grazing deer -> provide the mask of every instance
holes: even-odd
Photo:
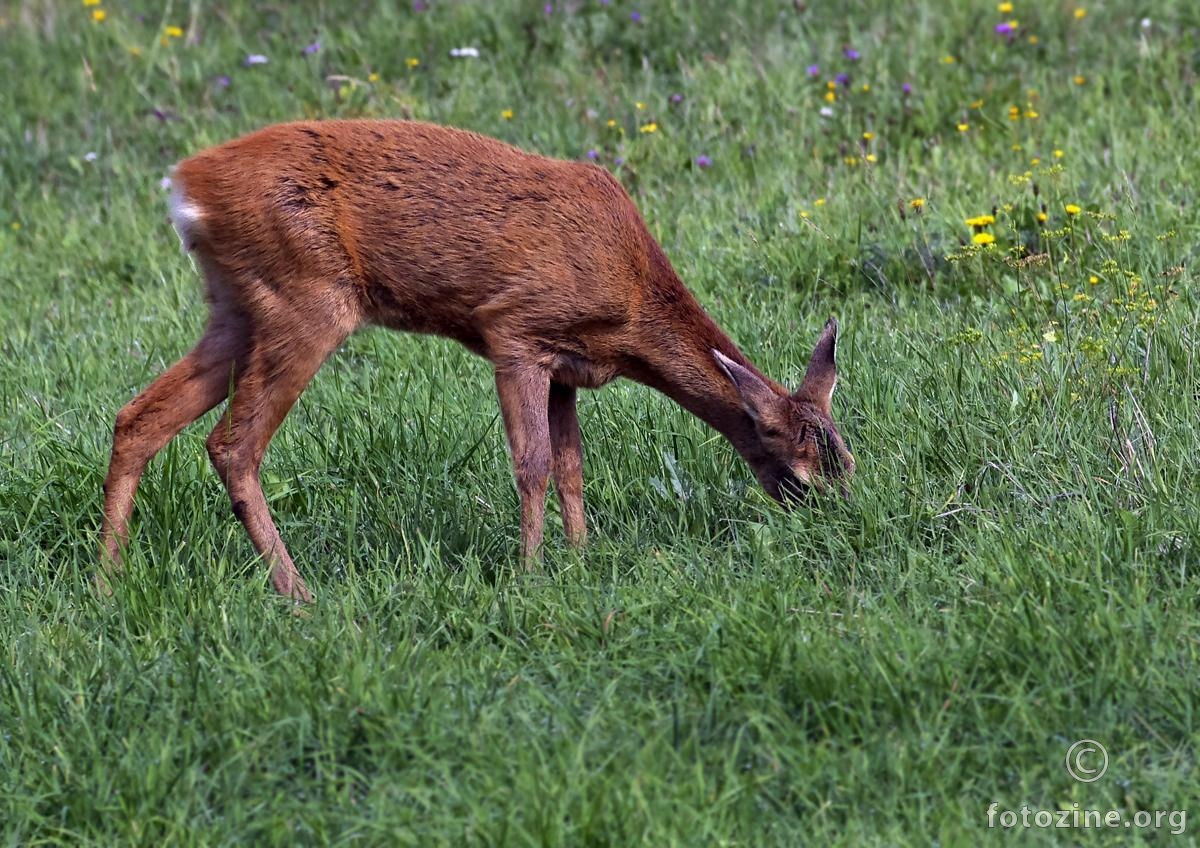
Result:
[[[170,220],[202,271],[211,316],[196,346],[118,413],[104,491],[103,570],[118,567],[138,481],[148,461],[187,425],[228,397],[228,407],[206,442],[209,455],[257,551],[271,564],[273,587],[285,597],[312,600],[269,513],[258,475],[269,440],[325,359],[363,323],[449,336],[491,362],[521,502],[521,551],[527,565],[540,553],[548,478],[554,479],[567,539],[576,546],[585,542],[580,435],[575,392],[625,376],[661,391],[724,435],[748,463],[767,492],[779,501],[810,486],[844,486],[855,464],[831,418],[837,324],[831,318],[818,339],[800,389],[792,395],[756,370],[683,285],[618,181],[601,167],[534,156],[482,135],[418,122],[361,120],[292,123],[272,126],[185,159],[173,170]]]

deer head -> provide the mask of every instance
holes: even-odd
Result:
[[[812,354],[801,387],[792,394],[782,394],[754,372],[715,350],[713,356],[737,391],[742,407],[753,423],[759,445],[746,452],[746,458],[767,493],[781,502],[801,496],[808,490],[836,487],[843,495],[847,494],[847,483],[854,471],[855,462],[831,417],[831,398],[838,379],[835,362],[838,323],[832,317],[825,325]]]

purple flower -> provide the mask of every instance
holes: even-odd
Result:
[[[589,149],[586,155],[588,159],[594,161],[599,158],[599,154],[597,150],[593,148],[594,149]]]
[[[321,49],[321,45],[319,39],[318,39],[303,48],[302,53],[309,55],[314,54]]]
[[[680,93],[673,93],[669,99],[670,104],[674,105],[678,105],[684,100],[684,96]]]
[[[544,5],[544,14],[548,16],[553,13],[553,8],[552,4],[548,3]]]
[[[633,10],[630,14],[630,18],[632,22],[637,23],[641,22],[642,18],[640,14],[637,10]]]
[[[216,78],[215,82],[218,88],[228,88],[231,84],[231,78],[227,75],[221,75]]]
[[[249,54],[245,59],[243,64],[246,66],[250,66],[267,64],[269,61],[268,57],[262,54]]]
[[[428,7],[427,3],[423,0],[412,0],[412,8],[414,12],[418,13],[426,11]]]
[[[709,156],[701,154],[695,158],[694,163],[698,169],[705,169],[711,167],[713,163],[711,158]]]
[[[1012,38],[1014,32],[1014,28],[1011,23],[1006,21],[998,24],[994,27],[995,34],[1002,35]]]
[[[837,83],[843,86],[848,86],[850,83],[850,78],[848,74],[844,73],[838,73],[835,78]]]
[[[818,64],[812,64],[807,67],[806,71],[809,77],[817,77],[820,73],[820,69]]]
[[[624,157],[619,156],[614,159],[614,165],[619,166],[623,165],[625,161]]]
[[[906,97],[912,93],[912,85],[907,82],[902,85],[902,92]]]
[[[851,47],[846,47],[843,51],[845,57],[852,61],[856,61],[860,59],[860,53],[858,50]]]

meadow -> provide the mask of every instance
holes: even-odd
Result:
[[[533,0],[273,3],[8,0],[0,6],[0,645],[0,841],[6,844],[855,845],[1194,841],[1188,827],[1006,828],[992,810],[1180,812],[1197,796],[1200,522],[1196,266],[1200,12],[1190,0],[819,2],[815,0]],[[194,343],[205,320],[199,278],[167,223],[163,177],[187,154],[276,120],[356,116],[418,118],[477,130],[547,155],[598,162],[620,178],[690,289],[767,374],[794,387],[827,316],[842,323],[835,416],[858,461],[849,499],[814,498],[788,513],[769,500],[722,438],[652,390],[624,381],[580,396],[590,546],[569,552],[551,499],[543,571],[518,571],[518,503],[488,364],[448,341],[371,330],[354,335],[320,372],[267,451],[263,482],[278,525],[318,602],[300,614],[276,596],[204,452],[214,412],[183,433],[151,465],[139,493],[124,575],[108,600],[94,595],[102,486],[116,411]],[[1065,758],[1080,739],[1104,746],[1107,767],[1094,782],[1075,780]]]

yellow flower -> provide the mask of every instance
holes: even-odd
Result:
[[[1042,338],[1046,341],[1052,343],[1056,343],[1059,337],[1056,330],[1051,329],[1043,333]]]
[[[137,46],[130,46],[128,49],[129,54],[134,57],[139,57],[142,55],[142,51],[141,47]]]
[[[1008,114],[1009,119],[1013,121],[1019,120],[1021,111],[1019,107],[1015,105],[1009,107]]]
[[[1065,155],[1063,150],[1059,149],[1055,149],[1053,152],[1054,158],[1061,158]]]
[[[1030,45],[1036,45],[1040,42],[1037,35],[1030,35],[1027,40]]]
[[[170,38],[181,38],[184,34],[183,29],[177,26],[169,25],[164,28],[165,35]]]
[[[982,99],[977,99],[969,104],[969,108],[975,110],[981,109],[985,101]]]
[[[827,200],[823,197],[820,198],[818,198],[814,201],[814,205],[818,207],[824,206]]]
[[[1036,216],[1037,221],[1040,223],[1044,223],[1047,221],[1048,217],[1047,213],[1039,211]]]
[[[875,135],[873,132],[867,131],[862,134],[862,138],[866,141],[870,141],[874,139]]]
[[[835,90],[837,85],[835,81],[827,81],[826,86],[828,90]]]
[[[368,82],[372,83],[376,82],[380,79],[380,75],[376,72],[371,72],[368,76]]]
[[[1035,167],[1039,165],[1041,160],[1039,160],[1041,159],[1036,157],[1032,159],[1031,160],[1031,166]]]
[[[806,210],[801,210],[799,213],[799,218],[806,219],[810,217],[810,213]]]
[[[972,228],[980,228],[994,224],[995,220],[994,216],[990,214],[986,214],[966,219],[965,223]]]
[[[639,132],[646,134],[651,134],[658,131],[658,125],[654,122],[649,122],[639,127]]]
[[[1019,152],[1023,149],[1022,144],[1016,143],[1011,146],[1011,150],[1015,152]]]
[[[1087,10],[1081,7],[1075,9],[1073,14],[1076,20],[1082,20],[1087,14]]]
[[[1066,204],[1064,208],[1067,215],[1072,216],[1078,215],[1082,210],[1078,205],[1072,204]]]
[[[420,62],[419,58],[413,57],[409,57],[406,61],[407,67],[411,69],[419,66]]]
[[[100,0],[83,0],[83,5],[86,7],[91,7],[100,5]]]
[[[92,19],[96,22],[103,22],[106,18],[106,10],[99,8],[92,10]]]
[[[914,210],[918,210],[922,209],[925,204],[925,199],[921,197],[911,199],[909,204]]]
[[[1078,74],[1073,77],[1073,82],[1078,86],[1083,86],[1086,82],[1086,78],[1083,74]]]
[[[954,56],[947,54],[941,59],[941,63],[946,65],[950,65],[955,64],[956,60]]]
[[[607,119],[606,126],[610,128],[615,128],[617,125],[617,121],[614,119]]]
[[[873,154],[867,154],[865,158],[867,162],[873,164],[877,162],[877,155]]]
[[[501,113],[501,117],[505,120],[512,120],[514,116],[514,111],[511,109],[504,109]]]
[[[1089,284],[1095,285],[1099,284],[1100,280],[1098,276],[1094,275],[1090,275],[1088,279]]]
[[[968,123],[964,122],[957,123],[957,130],[961,133],[967,132],[970,128]]]
[[[1013,10],[1013,3],[1009,2],[1000,2],[997,7],[997,11],[1001,14],[1010,14]]]
[[[836,102],[836,93],[831,90],[825,93],[824,98],[826,102],[831,103]]]
[[[864,93],[869,92],[871,87],[869,83],[866,83],[862,84],[861,89]]]
[[[639,101],[635,103],[636,110],[644,110],[646,107],[646,103]]]
[[[985,232],[980,232],[973,235],[972,238],[973,243],[985,246],[994,243],[995,238],[992,234]]]
[[[854,167],[858,165],[860,160],[856,157],[852,156],[848,156],[844,158],[845,164],[850,167]]]
[[[1039,113],[1032,109],[1028,109],[1025,114],[1025,117],[1029,119],[1036,119],[1039,117]]]

